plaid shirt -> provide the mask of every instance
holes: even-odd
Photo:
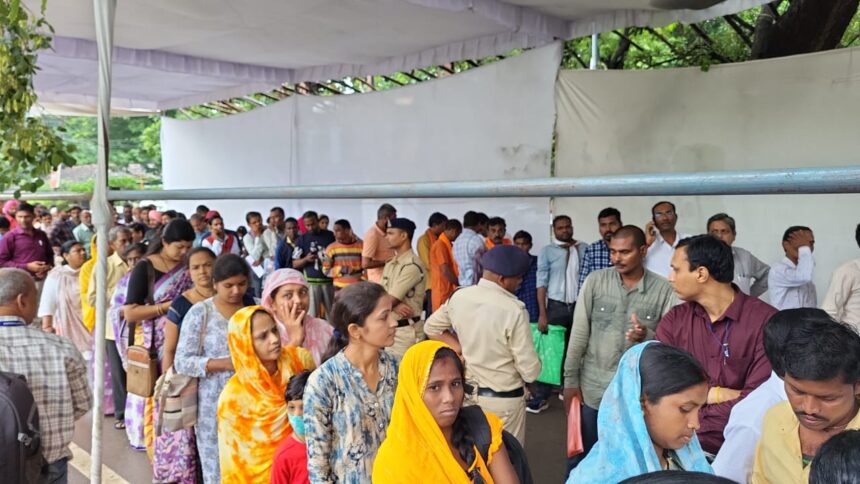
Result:
[[[30,326],[3,326],[3,323],[12,324],[23,321],[16,316],[0,316],[0,370],[20,374],[25,376],[38,408],[42,435],[43,455],[48,463],[53,463],[63,458],[71,458],[72,454],[68,446],[73,437],[75,422],[92,408],[92,398],[86,372],[86,364],[82,355],[69,340]]]
[[[537,289],[536,280],[538,261],[538,257],[530,254],[531,260],[530,270],[525,275],[521,284],[515,294],[519,300],[525,304],[529,317],[529,322],[537,322],[539,317],[539,313],[537,301]]]
[[[584,254],[579,276],[579,287],[582,288],[586,277],[592,272],[606,268],[611,267],[609,251],[607,244],[602,238],[586,247]]]

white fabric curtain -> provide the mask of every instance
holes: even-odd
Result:
[[[860,162],[854,137],[860,128],[855,106],[860,105],[860,48],[714,67],[706,72],[696,68],[647,71],[561,71],[558,82],[557,176],[582,176],[666,172],[684,172],[851,165]],[[816,282],[820,301],[828,286],[830,273],[845,260],[858,257],[854,234],[858,214],[844,209],[860,205],[860,195],[819,195],[671,197],[678,207],[678,231],[693,234],[704,233],[707,218],[716,213],[727,212],[737,220],[737,243],[768,264],[782,257],[781,237],[790,225],[808,225],[815,231]],[[606,205],[621,209],[624,222],[644,227],[657,197],[556,199],[556,211],[573,216],[577,237],[590,241],[598,238],[596,215]]]
[[[546,177],[550,174],[551,137],[554,117],[554,85],[561,54],[560,44],[554,44],[494,64],[443,79],[388,91],[346,96],[316,97],[293,97],[265,108],[223,118],[192,121],[163,120],[162,136],[164,188],[202,188],[481,180]],[[364,200],[232,201],[205,202],[211,207],[219,207],[229,226],[243,224],[245,212],[252,209],[265,210],[280,204],[294,217],[311,208],[335,218],[347,218],[361,235],[374,222],[377,208],[383,202],[392,202],[398,209],[399,215],[412,218],[419,227],[425,227],[429,214],[436,210],[460,219],[469,208],[506,218],[510,234],[523,228],[533,234],[536,246],[548,241],[548,202],[547,198],[525,199]],[[191,211],[197,202],[177,202],[168,204]]]

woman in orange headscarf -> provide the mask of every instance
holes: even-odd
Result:
[[[254,483],[269,482],[274,455],[281,441],[291,434],[284,394],[288,382],[293,375],[315,367],[312,356],[307,350],[291,346],[282,346],[278,327],[273,317],[261,306],[250,306],[237,311],[229,321],[228,332],[228,344],[235,372],[221,393],[218,404],[218,436],[221,479],[224,483],[241,482]]]
[[[486,463],[476,448],[461,410],[465,394],[464,367],[456,353],[444,343],[430,340],[413,345],[405,354],[400,364],[397,389],[386,439],[380,447],[373,466],[373,483],[378,484],[390,484],[410,482],[463,483],[482,482],[486,484],[518,483],[518,478],[502,442],[502,421],[492,413],[484,412],[490,431],[491,439]]]

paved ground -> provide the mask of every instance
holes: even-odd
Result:
[[[550,404],[550,408],[539,415],[528,415],[527,426],[526,448],[535,483],[540,484],[555,484],[563,482],[565,466],[564,452],[566,443],[564,414],[561,401],[554,397]],[[128,445],[124,431],[113,429],[113,419],[109,417],[103,420],[103,482],[111,484],[118,483],[147,484],[151,483],[151,468],[146,453],[133,451]],[[71,484],[84,484],[89,483],[91,419],[87,416],[79,421],[76,427],[73,449],[75,456],[69,468]]]

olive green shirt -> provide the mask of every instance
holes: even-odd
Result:
[[[420,317],[423,309],[423,303],[425,295],[425,278],[426,270],[421,260],[415,252],[411,250],[397,255],[385,264],[381,284],[391,296],[408,305],[413,311],[413,317]]]
[[[614,267],[590,273],[586,279],[575,308],[570,342],[564,366],[564,388],[580,388],[586,405],[594,409],[598,408],[604,392],[615,373],[622,354],[633,345],[626,338],[626,332],[632,328],[631,315],[635,313],[641,324],[647,331],[646,340],[654,339],[657,325],[663,315],[678,303],[669,281],[656,273],[646,270],[641,280],[631,289],[626,288]]]

